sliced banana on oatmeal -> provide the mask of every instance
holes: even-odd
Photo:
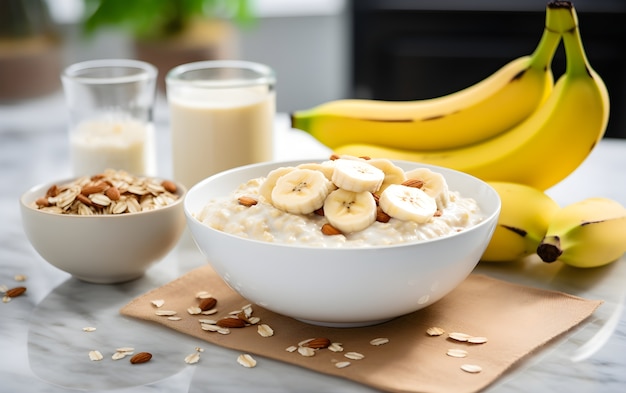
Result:
[[[433,217],[437,210],[437,204],[434,198],[430,196],[418,188],[401,185],[393,184],[389,186],[380,194],[379,203],[380,208],[391,217],[407,221],[413,221],[419,223],[423,223],[427,222]]]
[[[387,159],[379,158],[381,159],[372,159],[367,161],[368,164],[373,166],[383,171],[384,175],[384,179],[378,191],[379,194],[391,184],[400,184],[407,180],[407,178],[403,169],[393,163],[391,160]]]
[[[271,195],[274,188],[279,178],[288,173],[296,169],[295,167],[289,166],[287,167],[280,167],[273,170],[269,172],[266,178],[259,188],[259,194],[265,198],[268,203],[272,203],[272,199]]]
[[[438,209],[442,210],[447,206],[450,201],[449,190],[447,183],[443,175],[426,168],[417,168],[406,172],[407,179],[417,179],[421,180],[425,183],[421,188],[424,192],[435,199]]]
[[[348,191],[359,192],[367,191],[368,192],[376,192],[380,187],[384,179],[385,175],[383,171],[369,164],[365,160],[341,159],[334,160],[334,170],[332,176],[332,181],[337,187]]]
[[[326,199],[324,206],[324,215],[331,225],[345,234],[360,231],[366,228],[375,222],[377,210],[376,202],[373,195],[368,191],[355,192],[340,188],[331,192]]]
[[[327,196],[333,184],[326,178],[322,172],[309,169],[294,169],[277,178],[271,193],[271,202],[277,208],[289,213],[296,214],[309,214],[322,207]]]

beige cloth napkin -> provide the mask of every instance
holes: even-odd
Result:
[[[559,292],[543,290],[514,284],[480,275],[472,274],[450,294],[427,308],[376,326],[356,328],[329,328],[309,325],[253,305],[253,314],[274,330],[274,335],[266,338],[258,334],[255,325],[233,330],[227,335],[202,330],[198,318],[218,319],[250,303],[226,285],[208,265],[196,269],[173,281],[133,300],[119,311],[124,315],[155,322],[214,344],[252,354],[275,359],[324,373],[350,379],[383,390],[393,392],[477,392],[489,385],[517,361],[542,345],[576,325],[592,314],[603,301],[591,301]],[[305,357],[296,352],[289,352],[284,349],[305,339],[324,336],[334,342],[342,343],[345,352],[333,352],[328,349],[319,349],[313,357]],[[209,291],[217,300],[218,314],[210,316],[188,314],[187,309],[198,304],[195,296],[198,291]],[[485,337],[489,340],[481,345],[454,341],[446,336],[450,331]],[[150,302],[156,299],[166,300],[160,310],[175,310],[182,319],[176,322],[155,314],[156,307]],[[454,358],[445,354],[454,347],[468,351],[466,358]],[[460,370],[463,364],[479,365],[483,371],[473,374]],[[447,333],[440,336],[429,336],[425,330],[434,326],[443,328]],[[360,360],[350,360],[343,356],[348,352],[357,352],[366,356]],[[390,339],[387,344],[376,346],[370,344],[370,340],[381,337]],[[351,365],[345,368],[334,367],[338,361],[350,361]],[[257,358],[258,366],[262,366],[262,358]]]

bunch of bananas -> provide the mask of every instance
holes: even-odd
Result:
[[[291,113],[292,127],[306,131],[341,155],[380,157],[426,163],[456,169],[489,181],[504,181],[522,183],[544,190],[560,182],[581,164],[604,134],[608,122],[609,110],[608,92],[602,80],[589,64],[582,44],[576,11],[571,2],[558,1],[547,4],[546,23],[541,40],[533,54],[513,61],[482,82],[450,95],[427,100],[402,102],[389,102],[370,100],[335,100],[311,109]],[[566,70],[556,83],[552,84],[551,62],[562,38],[567,58]]]
[[[512,261],[535,253],[546,262],[560,260],[572,266],[589,267],[604,265],[617,259],[626,252],[626,210],[619,203],[603,198],[592,198],[562,208],[544,192],[565,178],[581,165],[604,134],[609,119],[609,99],[607,89],[599,75],[593,70],[584,51],[575,8],[570,1],[551,1],[546,8],[546,24],[538,46],[532,54],[514,60],[483,81],[453,94],[427,100],[396,102],[357,99],[332,101],[308,110],[291,113],[292,127],[306,131],[340,155],[364,156],[421,162],[460,170],[486,180],[498,191],[502,201],[502,210],[497,228],[483,257],[482,261]],[[565,73],[554,83],[551,65],[555,52],[562,39],[567,60]]]

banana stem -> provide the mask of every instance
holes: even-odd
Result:
[[[591,76],[590,67],[584,48],[578,24],[578,20],[575,8],[572,5],[569,10],[569,17],[574,23],[573,27],[563,32],[563,39],[566,56],[566,73],[572,75],[579,75],[583,73]]]
[[[531,56],[531,67],[547,70],[550,66],[554,57],[557,48],[561,39],[561,33],[549,27],[548,16],[546,19],[546,25],[539,43]]]
[[[537,255],[545,262],[550,263],[556,261],[561,255],[563,251],[560,246],[560,240],[558,236],[548,236],[543,239],[542,243],[538,246],[537,251]]]

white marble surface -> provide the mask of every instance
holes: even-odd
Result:
[[[265,359],[255,369],[245,369],[236,363],[237,352],[208,344],[162,327],[119,316],[118,309],[134,297],[171,280],[204,262],[186,235],[169,256],[149,270],[144,278],[121,285],[96,285],[83,283],[50,266],[32,249],[22,230],[18,206],[19,194],[38,183],[68,176],[70,171],[65,131],[66,117],[62,96],[56,94],[42,99],[14,105],[0,105],[0,285],[15,286],[14,274],[27,274],[28,294],[0,306],[0,393],[21,391],[51,393],[78,391],[103,392],[242,392],[373,392],[362,385]],[[626,257],[604,268],[583,271],[565,267],[558,263],[547,265],[533,261],[503,265],[480,265],[477,270],[499,278],[606,301],[590,319],[527,358],[491,385],[485,392],[622,392],[626,387],[626,313],[623,308],[626,295]],[[626,141],[604,140],[576,172],[549,192],[562,204],[595,195],[611,197],[626,205],[623,170],[626,166]],[[288,129],[286,116],[278,116],[277,121],[276,159],[324,158],[329,152],[304,133]],[[168,122],[164,100],[162,96],[156,112],[159,162],[159,175],[169,177]],[[155,353],[149,367],[129,368],[127,362],[113,362],[110,357],[115,347],[130,346]],[[197,346],[204,347],[201,363],[187,366],[182,359]],[[97,348],[106,356],[102,362],[89,362],[88,351]],[[84,326],[97,326],[96,332],[83,333]]]

